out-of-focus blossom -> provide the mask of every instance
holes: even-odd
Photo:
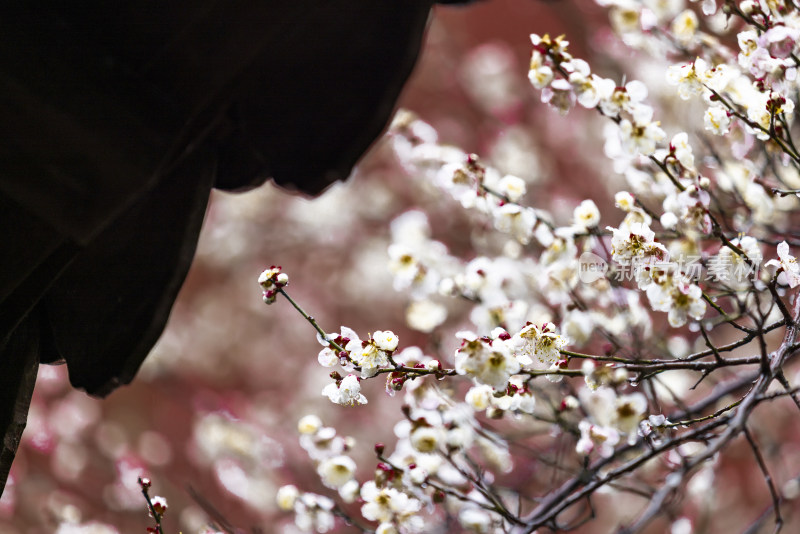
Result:
[[[341,455],[323,460],[318,466],[317,470],[324,485],[330,488],[340,488],[353,479],[356,469],[356,464],[350,456]]]
[[[297,487],[293,485],[286,485],[279,488],[279,489],[276,495],[276,501],[280,509],[286,511],[291,511],[294,507],[295,503],[299,497],[300,493]]]
[[[580,205],[576,207],[573,213],[574,224],[580,228],[587,229],[596,227],[600,221],[600,213],[595,203],[591,200],[583,200]]]

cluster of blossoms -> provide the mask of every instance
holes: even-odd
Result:
[[[367,399],[360,391],[359,380],[373,377],[381,371],[394,369],[399,364],[392,358],[399,344],[399,338],[392,331],[375,331],[368,340],[362,341],[353,329],[343,326],[338,336],[327,336],[327,341],[319,336],[319,341],[324,347],[318,355],[318,362],[324,367],[340,366],[348,374],[343,378],[336,370],[330,375],[335,379],[335,383],[326,385],[322,393],[335,403],[348,406],[368,403]],[[351,372],[360,371],[360,378]]]
[[[518,202],[526,195],[527,185],[523,179],[509,174],[503,175],[495,168],[484,165],[476,154],[469,154],[457,148],[439,144],[437,132],[427,124],[417,119],[412,113],[400,110],[391,127],[394,148],[401,162],[412,172],[420,174],[432,183],[446,191],[465,208],[475,210],[489,217],[496,229],[512,236],[519,243],[526,244],[535,239],[542,244],[553,240],[547,221],[540,219],[540,215],[535,209],[523,206]]]
[[[496,398],[494,390],[485,391],[483,386],[473,387],[466,395],[466,402],[456,403],[429,381],[419,377],[407,381],[404,388],[403,409],[404,418],[394,426],[397,441],[391,454],[386,454],[386,446],[381,443],[375,445],[377,460],[374,477],[360,485],[355,478],[356,463],[344,453],[355,444],[351,439],[338,437],[334,429],[323,426],[318,417],[313,415],[302,418],[298,426],[303,447],[317,466],[317,471],[324,485],[337,491],[344,504],[358,502],[362,518],[378,523],[377,533],[418,533],[427,531],[426,523],[437,518],[437,508],[456,516],[465,529],[486,533],[503,524],[502,512],[481,493],[481,487],[491,481],[490,474],[474,464],[473,452],[480,454],[487,463],[503,472],[509,472],[512,465],[508,445],[498,436],[482,428],[475,416],[491,404],[496,413],[508,412],[533,413],[533,399],[520,383],[508,385],[512,395]],[[281,487],[277,495],[280,508],[295,513],[296,524],[306,530],[327,531],[331,525],[334,502],[314,494],[302,493],[293,485]],[[429,368],[432,360],[417,350],[406,349],[406,365],[422,364]]]
[[[279,290],[286,286],[289,281],[288,275],[282,271],[280,266],[273,266],[265,270],[259,275],[258,282],[263,291],[262,298],[266,304],[271,304],[275,302]]]
[[[462,331],[455,335],[462,340],[461,347],[457,349],[455,357],[455,368],[458,374],[471,376],[477,383],[490,386],[501,391],[506,389],[511,377],[534,369],[548,366],[557,370],[560,364],[560,350],[567,345],[567,339],[557,333],[553,323],[546,323],[540,327],[529,322],[513,336],[500,327],[495,328],[489,336],[479,337],[470,331]]]
[[[765,391],[774,378],[795,395],[780,366],[796,351],[794,326],[799,318],[783,302],[788,291],[800,286],[800,268],[789,250],[800,190],[800,157],[792,138],[800,16],[781,1],[726,2],[723,11],[713,2],[605,0],[613,27],[626,45],[657,58],[669,57],[664,88],[657,92],[637,79],[621,83],[593,72],[588,63],[571,55],[566,38],[534,35],[528,78],[545,103],[564,116],[577,106],[592,110],[603,126],[615,212],[617,224],[601,226],[601,208],[589,198],[578,202],[568,217],[526,204],[528,183],[460,149],[442,144],[433,128],[409,112],[400,111],[388,135],[397,158],[406,171],[478,217],[471,259],[460,258],[433,236],[430,219],[422,210],[407,211],[393,221],[388,257],[395,288],[408,296],[407,323],[412,328],[456,344],[452,359],[429,357],[418,346],[399,350],[396,334],[379,330],[363,341],[350,327],[321,338],[320,365],[344,369],[322,392],[335,403],[350,406],[367,403],[358,383],[386,373],[386,393],[403,391],[402,420],[393,427],[398,441],[389,456],[382,444],[376,446],[378,461],[375,478],[359,485],[354,464],[331,430],[305,418],[300,430],[321,479],[346,505],[359,499],[361,516],[379,524],[376,532],[422,532],[427,521],[455,519],[472,532],[573,528],[564,511],[663,454],[667,461],[652,470],[661,489],[642,491],[654,500],[635,527],[642,530],[684,478],[698,469],[712,469],[720,450],[746,427],[733,425],[733,413],[769,399]],[[540,436],[545,428],[569,447],[572,460],[550,488],[517,482],[516,492],[506,491],[517,457],[503,435]],[[714,370],[738,366],[760,366],[760,382],[735,401],[702,383]],[[614,283],[608,276],[585,277],[584,257],[636,275],[633,284]],[[299,490],[283,488],[281,506],[299,515],[333,507],[303,504]],[[696,124],[670,125],[669,104],[702,106]],[[757,355],[734,358],[727,354],[759,338],[762,347]],[[786,327],[782,349],[768,349],[767,331]],[[522,450],[556,450],[554,445],[522,438]],[[696,405],[684,401],[693,385],[707,397]],[[754,380],[750,375],[727,390],[736,393]],[[540,507],[526,502],[530,492],[541,492]],[[692,522],[684,517],[672,526],[682,532]],[[469,313],[452,313],[456,302],[468,305]],[[737,29],[737,39],[723,40],[717,35]],[[764,262],[766,250],[775,250],[777,258]],[[723,409],[708,415],[708,408],[725,403]],[[730,332],[743,336],[731,343]]]

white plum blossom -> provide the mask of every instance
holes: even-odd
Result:
[[[491,386],[485,385],[478,385],[469,389],[465,396],[465,400],[475,411],[484,411],[492,405],[494,390]]]
[[[642,30],[641,7],[632,2],[623,1],[625,2],[608,2],[613,6],[609,14],[611,23],[613,28],[616,33],[622,35],[626,43],[633,43],[637,41],[632,37]]]
[[[587,359],[582,363],[581,370],[585,378],[585,381],[590,390],[596,390],[602,386],[618,386],[627,382],[628,378],[628,372],[623,368],[614,369],[611,365],[598,365],[592,360]]]
[[[709,131],[716,135],[720,136],[728,134],[730,130],[731,121],[730,116],[730,112],[721,105],[712,105],[704,112],[704,126],[705,130]]]
[[[411,300],[406,310],[406,321],[409,327],[420,332],[430,333],[447,320],[448,311],[446,307],[429,299]]]
[[[326,487],[333,488],[340,488],[353,479],[356,469],[356,464],[354,460],[348,456],[344,455],[338,455],[324,460],[319,464],[317,470],[321,480]]]
[[[691,147],[688,142],[688,134],[685,132],[680,132],[673,137],[670,143],[671,152],[674,156],[685,168],[690,169],[694,168],[694,156]]]
[[[526,194],[526,184],[524,180],[516,176],[510,175],[505,175],[495,184],[486,184],[487,186],[492,188],[492,190],[506,197],[512,202],[517,202]]]
[[[494,211],[494,225],[497,230],[511,235],[521,243],[525,244],[529,243],[534,231],[534,228],[537,222],[537,218],[534,210],[530,208],[511,203],[508,203],[501,206]]]
[[[640,391],[635,393],[618,396],[616,400],[613,426],[623,434],[627,434],[630,443],[635,442],[640,421],[642,421],[647,412],[648,405],[646,397]]]
[[[321,420],[317,415],[313,414],[309,414],[301,418],[298,422],[298,432],[302,435],[311,435],[315,434],[318,430],[322,428],[323,424]]]
[[[707,80],[707,63],[701,58],[697,58],[691,63],[670,66],[667,72],[667,82],[678,87],[678,93],[681,99],[687,100],[694,96],[703,94],[706,91],[705,84]]]
[[[595,108],[599,103],[601,99],[598,84],[600,78],[596,75],[590,72],[590,67],[585,61],[578,59],[574,59],[571,63],[574,70],[570,73],[568,80],[571,84],[576,95],[578,104],[586,108]]]
[[[616,435],[617,440],[611,439],[612,444],[616,444],[620,436],[627,436],[629,443],[633,444],[638,436],[639,423],[646,417],[648,405],[646,397],[640,391],[627,394],[619,394],[611,387],[604,385],[581,391],[581,402],[589,415],[593,426],[592,432],[597,433],[601,436],[609,436]],[[597,367],[596,370],[607,370],[607,376],[603,377],[594,372],[587,376],[587,381],[591,375],[613,386],[624,384],[625,376],[618,376],[606,367]],[[587,434],[582,437],[590,436],[588,427]]]
[[[669,200],[674,200],[675,207],[681,220],[689,227],[706,234],[712,233],[712,223],[708,212],[708,208],[710,201],[710,196],[708,192],[696,185],[691,185],[675,197],[669,197],[665,200],[665,204]]]
[[[786,283],[789,287],[794,288],[800,285],[800,266],[797,262],[795,257],[789,254],[789,245],[785,240],[777,245],[777,252],[779,260],[772,259],[766,262],[765,266],[774,266],[782,270],[781,273]]]
[[[384,522],[379,525],[376,529],[375,534],[399,534],[399,532],[394,524],[388,522]]]
[[[717,255],[710,258],[708,267],[710,276],[715,280],[723,283],[734,289],[742,291],[749,288],[762,261],[763,257],[760,246],[756,238],[752,236],[744,236],[731,240],[731,245],[741,251],[743,255],[726,246],[721,247]]]
[[[566,115],[574,105],[576,98],[575,94],[569,81],[561,78],[557,78],[542,89],[542,93],[541,98],[542,102],[548,104],[555,109],[562,115]]]
[[[665,276],[662,281],[654,281],[647,286],[647,297],[654,311],[668,312],[669,325],[676,328],[686,324],[689,319],[700,320],[705,315],[706,307],[701,288],[681,275]]]
[[[388,251],[390,260],[389,267],[390,271],[394,276],[395,289],[399,291],[410,288],[415,292],[424,295],[434,292],[438,283],[438,278],[435,271],[426,265],[423,258],[409,246],[399,243],[392,243]]]
[[[757,138],[763,140],[769,139],[770,135],[770,130],[773,126],[777,116],[781,114],[791,115],[794,110],[794,104],[791,99],[773,91],[767,92],[754,91],[747,105],[747,116],[749,120],[755,123],[756,127],[752,129]]]
[[[595,81],[600,100],[599,107],[604,114],[612,117],[619,115],[624,111],[632,115],[637,114],[643,122],[649,108],[642,102],[647,98],[648,92],[646,85],[640,81],[636,80],[629,81],[623,87],[619,86],[613,80],[601,78]],[[650,110],[650,117],[647,117],[647,122],[652,116],[652,110]]]
[[[471,332],[460,332],[456,335],[463,340],[460,348],[456,350],[455,361],[455,368],[458,373],[470,376],[480,383],[487,384],[497,390],[505,389],[511,376],[519,372],[521,368],[520,361],[514,356],[506,343],[501,339],[479,338]]]
[[[538,50],[534,49],[531,59],[528,73],[528,77],[531,83],[535,88],[540,89],[547,87],[554,78],[554,73],[551,67],[545,64],[545,56]]]
[[[558,334],[557,330],[554,324],[548,322],[543,324],[541,327],[532,323],[527,325],[512,337],[512,346],[519,351],[520,356],[520,361],[526,364],[532,358],[536,358],[543,363],[552,363],[557,361],[560,357],[560,350],[568,344],[567,339]]]
[[[671,20],[683,10],[685,3],[681,0],[644,0],[643,3],[645,7],[651,10],[660,22]]]
[[[352,358],[361,369],[361,378],[368,378],[376,375],[379,369],[388,367],[389,363],[388,355],[386,351],[382,350],[373,342],[363,342],[354,340],[347,344],[345,348],[350,354]]]
[[[421,508],[420,501],[394,488],[379,488],[374,481],[369,481],[361,486],[361,497],[364,502],[361,508],[361,514],[367,520],[408,526],[412,526],[417,523],[414,519]],[[416,527],[413,531],[417,531]]]
[[[612,456],[614,453],[615,447],[619,441],[620,437],[618,432],[612,428],[597,426],[585,420],[579,422],[579,428],[581,436],[576,445],[576,452],[583,455],[588,455],[597,450],[600,455],[605,458]]]
[[[737,38],[739,49],[738,62],[744,68],[749,68],[751,62],[750,57],[759,49],[758,42],[758,33],[754,30],[746,30],[738,33]]]
[[[300,495],[300,493],[297,487],[293,485],[286,485],[279,488],[279,489],[276,495],[276,501],[280,509],[285,511],[289,511],[293,510],[295,503]]]
[[[368,404],[367,398],[361,393],[361,389],[358,377],[350,373],[340,381],[338,385],[334,383],[326,385],[322,390],[322,394],[326,396],[334,403],[346,406],[353,406],[359,404]]]
[[[646,223],[636,223],[631,225],[623,224],[619,228],[607,227],[613,234],[611,243],[613,260],[623,265],[628,265],[634,263],[656,261],[665,261],[668,257],[668,251],[662,244],[655,241],[655,234]]]
[[[596,324],[592,314],[576,308],[565,315],[561,325],[561,329],[565,336],[573,345],[583,345],[589,340],[595,328]]]
[[[295,518],[295,523],[300,530],[308,532],[313,531],[324,533],[333,529],[335,525],[335,519],[332,511],[335,505],[334,501],[325,496],[311,493],[305,493],[296,499],[294,506]]]
[[[486,510],[472,506],[462,508],[458,515],[459,524],[466,530],[479,534],[487,534],[492,532],[492,517]]]
[[[666,229],[670,230],[675,229],[678,223],[678,218],[673,212],[667,211],[661,216],[660,220],[660,224]]]
[[[318,355],[318,362],[324,367],[332,367],[340,363],[340,358],[336,351],[329,341],[333,341],[343,348],[351,341],[356,340],[360,343],[359,337],[355,331],[348,327],[342,326],[338,335],[328,334],[328,339],[327,341],[318,335],[317,340],[324,347]]]
[[[308,453],[309,457],[317,462],[339,455],[343,454],[348,447],[348,438],[337,435],[336,429],[331,427],[321,427],[313,434],[301,434],[300,439],[300,446]]]
[[[441,429],[429,426],[419,426],[409,434],[409,439],[414,449],[423,453],[430,453],[436,451],[442,442],[444,437]]]
[[[587,199],[587,200],[582,201],[580,205],[576,207],[573,213],[574,225],[583,229],[594,228],[600,223],[600,213],[595,203],[591,200]]]
[[[360,368],[362,378],[368,378],[376,375],[380,369],[388,367],[391,354],[397,347],[399,341],[396,335],[390,331],[378,331],[367,341],[362,341],[353,333],[354,337],[347,342],[344,347],[349,356]]]
[[[615,194],[615,206],[625,212],[629,212],[636,209],[635,197],[627,191],[620,191]]]
[[[513,377],[510,381],[511,389],[515,392],[511,395],[507,394],[498,394],[491,386],[483,385],[472,386],[465,396],[465,401],[474,411],[479,412],[491,409],[498,413],[510,411],[514,412],[533,413],[535,406],[535,398],[519,384],[518,377]]]
[[[631,119],[624,119],[620,122],[619,127],[623,145],[631,155],[639,154],[645,156],[652,155],[656,150],[658,143],[667,137],[659,122],[652,122],[652,117],[653,109],[647,106],[639,106],[635,111]]]
[[[278,292],[289,283],[289,278],[287,274],[283,273],[280,266],[271,266],[260,274],[257,281],[262,288],[262,298],[265,303],[269,305],[275,302]]]
[[[691,10],[687,9],[674,18],[671,26],[671,30],[674,36],[684,45],[688,45],[694,38],[699,28],[699,21],[697,15]]]
[[[377,348],[384,351],[389,352],[395,351],[398,345],[399,341],[398,337],[393,332],[386,330],[388,331],[376,331],[372,336],[373,341]]]

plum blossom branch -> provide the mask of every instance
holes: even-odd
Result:
[[[798,154],[792,135],[800,24],[766,3],[726,3],[746,26],[737,35],[737,47],[708,35],[697,13],[711,16],[719,7],[712,1],[688,10],[669,3],[605,1],[616,33],[631,47],[691,61],[668,65],[667,81],[675,95],[649,94],[646,84],[630,78],[620,83],[594,73],[588,63],[571,55],[567,38],[533,35],[529,80],[544,102],[563,115],[579,104],[605,123],[605,151],[632,191],[618,191],[613,200],[624,219],[614,227],[600,224],[609,215],[591,199],[579,200],[570,218],[525,204],[528,183],[461,149],[440,143],[434,129],[410,113],[399,112],[388,137],[402,168],[474,215],[483,240],[466,260],[432,237],[431,218],[418,208],[398,216],[392,223],[389,263],[395,289],[408,298],[408,326],[436,338],[436,359],[417,346],[399,350],[395,334],[385,330],[363,338],[347,327],[329,336],[290,299],[326,342],[318,358],[321,366],[338,368],[324,394],[343,406],[366,403],[358,382],[383,375],[387,394],[400,398],[401,419],[393,429],[398,441],[392,454],[380,446],[375,478],[359,482],[334,431],[318,425],[300,432],[323,483],[349,504],[359,500],[362,517],[379,525],[376,532],[420,532],[421,509],[438,510],[471,532],[570,530],[602,513],[591,500],[601,487],[647,496],[648,502],[623,533],[641,532],[656,518],[675,509],[674,495],[699,471],[715,473],[715,457],[742,435],[747,441],[770,494],[777,525],[782,523],[777,481],[751,432],[751,416],[759,404],[788,396],[800,409],[800,401],[785,372],[796,351],[800,270],[787,242],[795,223]],[[652,100],[702,98],[702,135],[689,123],[668,138],[673,117]],[[335,509],[324,500],[287,490],[296,517]],[[499,472],[513,477],[515,461],[532,470],[546,465],[553,478],[515,485],[497,477]],[[451,357],[440,349],[449,343],[445,331],[458,321]],[[468,307],[469,314],[448,322],[455,304]],[[275,273],[271,295],[286,294]],[[768,244],[778,256],[762,265]],[[646,479],[638,475],[645,465],[657,465]],[[777,394],[768,388],[775,380],[784,388]],[[700,134],[702,151],[691,143]],[[546,441],[547,427],[558,437]]]

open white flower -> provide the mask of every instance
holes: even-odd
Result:
[[[399,341],[398,336],[392,332],[387,330],[388,331],[376,331],[371,338],[378,349],[389,352],[393,352],[397,348]]]
[[[462,345],[455,353],[455,368],[459,374],[471,376],[480,383],[488,385],[499,391],[505,389],[511,376],[519,372],[521,368],[519,360],[513,356],[504,340],[496,339],[478,338],[471,333],[461,332],[456,335],[462,338]]]
[[[641,105],[633,113],[633,121],[624,118],[620,123],[620,131],[623,147],[627,150],[630,155],[640,154],[644,156],[652,155],[655,151],[659,142],[665,139],[666,134],[660,126],[660,122],[656,121],[651,121],[652,114],[652,110],[649,106]]]
[[[385,523],[395,521],[402,521],[409,516],[417,513],[421,508],[420,501],[394,488],[378,488],[374,481],[368,481],[361,488],[361,497],[364,501],[361,511],[363,517],[368,520]]]
[[[646,293],[652,307],[656,311],[667,312],[669,324],[676,328],[685,325],[689,319],[700,320],[704,316],[706,309],[706,304],[703,298],[703,292],[698,286],[682,276],[667,276],[660,280],[652,282],[647,288]]]
[[[527,365],[531,357],[536,357],[541,363],[552,363],[558,360],[560,356],[560,350],[567,345],[567,340],[563,336],[559,335],[554,324],[547,322],[540,327],[534,324],[528,324],[512,338],[512,345],[520,350],[518,357],[522,363]],[[528,360],[524,360],[527,356]]]
[[[612,232],[612,254],[613,260],[623,265],[628,265],[634,262],[665,261],[668,257],[668,252],[663,245],[655,241],[655,234],[646,223],[636,223],[628,225],[624,223],[618,228],[608,227]]]
[[[581,202],[581,204],[574,209],[573,217],[575,226],[585,229],[596,227],[600,220],[600,213],[595,203],[592,200],[588,199]]]
[[[435,452],[439,447],[444,437],[441,430],[437,428],[428,426],[420,426],[410,433],[409,439],[414,449],[423,453],[428,453]]]
[[[681,13],[672,21],[671,30],[676,39],[685,46],[690,44],[695,36],[699,28],[699,21],[697,15],[692,11],[687,9]]]
[[[309,414],[301,418],[298,422],[298,432],[303,435],[313,435],[321,428],[323,424],[321,420],[317,415],[313,414]]]
[[[678,93],[681,99],[688,100],[693,96],[702,94],[705,90],[704,85],[706,76],[707,64],[702,58],[697,58],[694,62],[685,64],[669,66],[667,73],[667,80],[670,85],[676,85],[678,88]]]
[[[797,262],[795,257],[789,254],[789,247],[788,242],[784,241],[777,245],[778,260],[773,259],[768,261],[764,266],[775,266],[783,270],[782,272],[785,279],[785,283],[794,288],[800,285],[800,266]]]
[[[357,404],[367,404],[368,400],[360,391],[360,384],[358,378],[354,375],[350,374],[343,378],[339,384],[334,383],[326,385],[322,390],[322,394],[326,396],[334,403],[347,406],[353,406]]]
[[[711,105],[706,111],[704,115],[704,129],[711,132],[715,135],[724,135],[728,133],[730,129],[731,120],[730,119],[730,112],[721,105]]]
[[[579,422],[579,429],[582,435],[576,445],[576,451],[580,454],[587,455],[596,449],[602,457],[607,458],[614,454],[615,447],[619,440],[619,433],[613,428],[595,425],[586,420]]]
[[[354,460],[348,456],[344,455],[339,455],[324,460],[319,464],[317,470],[323,484],[330,488],[340,488],[353,479],[356,468],[356,464]]]
[[[376,375],[379,369],[389,366],[389,352],[380,348],[376,343],[374,338],[369,341],[362,341],[356,338],[348,343],[345,347],[346,351],[349,352],[351,357],[361,369],[361,378],[369,378]],[[389,346],[394,343],[396,349],[397,338],[394,334],[378,331],[380,342],[385,346]],[[390,341],[391,337],[395,341]]]

